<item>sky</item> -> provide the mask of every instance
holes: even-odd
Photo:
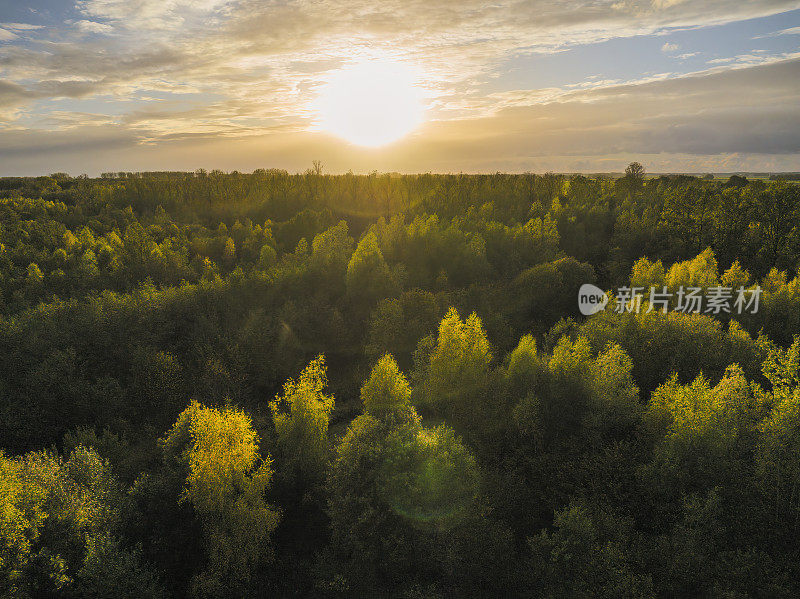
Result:
[[[94,175],[110,171],[282,168],[301,173],[319,159],[327,172],[526,172],[612,172],[637,159],[651,172],[800,171],[800,0],[435,0],[0,0],[0,176],[63,172]],[[413,72],[424,110],[422,124],[396,142],[367,149],[330,134],[322,125],[318,100],[337,72],[364,61],[406,65]]]

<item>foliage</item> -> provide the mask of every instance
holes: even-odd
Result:
[[[473,457],[448,427],[422,428],[421,420],[409,402],[411,391],[391,356],[386,356],[378,362],[361,391],[366,412],[353,421],[339,446],[328,484],[328,510],[331,518],[332,548],[344,567],[348,588],[358,591],[395,588],[410,582],[435,582],[445,575],[442,563],[445,549],[454,529],[465,525],[474,506],[477,483],[477,468]]]
[[[300,175],[274,169],[244,173],[109,173],[97,179],[67,177],[0,178],[0,597],[461,597],[790,597],[800,595],[800,278],[800,186],[788,181],[651,176],[636,162],[621,176],[324,174],[320,163]],[[639,314],[605,311],[584,318],[575,297],[585,282],[606,289],[712,287],[762,291],[757,310],[688,314],[644,309]]]
[[[302,487],[321,480],[324,474],[328,458],[328,426],[330,415],[334,408],[334,398],[322,393],[327,384],[326,366],[323,356],[319,356],[304,369],[297,381],[291,379],[285,382],[283,396],[277,397],[270,405],[277,438],[277,444],[286,478],[293,483]]]
[[[193,594],[197,596],[237,596],[253,586],[253,572],[272,558],[269,537],[279,520],[279,513],[265,502],[263,495],[270,483],[272,472],[269,460],[262,460],[258,451],[258,436],[252,428],[249,417],[240,411],[229,408],[219,410],[192,403],[180,416],[163,441],[165,456],[184,463],[188,470],[183,498],[191,504],[203,526],[207,561],[206,567],[192,582]]]
[[[21,458],[8,458],[0,453],[0,539],[0,597],[17,598],[63,595],[85,597],[138,596],[156,599],[165,596],[156,578],[137,553],[122,547],[112,533],[118,524],[121,495],[116,481],[110,472],[109,465],[94,452],[78,446],[66,461],[48,452],[31,453]]]
[[[346,279],[346,286],[349,295],[362,305],[372,306],[377,300],[395,295],[398,287],[383,257],[374,233],[369,232],[358,244],[347,266]]]

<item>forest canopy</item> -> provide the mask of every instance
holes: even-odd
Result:
[[[0,597],[453,597],[792,597],[800,594],[800,189],[796,182],[647,175],[633,164],[622,178],[546,175],[326,175],[318,168],[299,175],[283,171],[107,174],[99,178],[54,176],[0,180]],[[588,282],[600,288],[760,288],[758,311],[706,313],[602,311],[586,317],[578,309],[578,289]]]

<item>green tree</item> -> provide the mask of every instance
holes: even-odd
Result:
[[[376,235],[370,230],[359,242],[347,266],[346,283],[348,295],[356,301],[359,306],[371,307],[380,299],[394,295],[400,290],[379,248]]]
[[[328,463],[328,427],[330,416],[334,408],[334,398],[323,393],[328,381],[324,357],[320,355],[302,371],[298,380],[290,379],[285,383],[282,396],[278,396],[270,405],[277,437],[277,445],[280,465],[287,484],[294,487],[305,488],[322,480]]]
[[[261,574],[273,555],[269,537],[279,522],[279,513],[264,501],[264,493],[270,483],[272,472],[269,459],[262,460],[258,447],[258,437],[252,427],[250,418],[240,411],[230,408],[219,410],[192,403],[180,416],[162,442],[167,459],[182,465],[187,471],[183,500],[190,503],[201,523],[205,539],[206,567],[192,580],[192,593],[196,596],[239,596],[253,590],[258,581],[256,573]]]
[[[624,177],[621,178],[618,183],[629,194],[634,194],[638,192],[643,188],[645,175],[645,169],[639,162],[632,162],[626,167]]]
[[[222,262],[228,269],[232,269],[234,267],[236,259],[236,249],[234,240],[229,236],[225,241],[223,248],[222,255]]]
[[[266,270],[273,266],[277,261],[277,254],[275,250],[272,246],[266,244],[261,247],[259,252],[258,267],[263,270]]]
[[[630,284],[631,288],[640,287],[644,289],[644,293],[648,294],[651,287],[656,287],[659,292],[665,283],[666,276],[663,265],[660,260],[653,262],[644,257],[636,261],[633,266],[630,278]]]
[[[665,505],[675,505],[675,501],[694,493],[703,496],[716,486],[732,494],[747,477],[749,457],[756,443],[758,424],[766,412],[766,398],[758,386],[747,381],[741,369],[736,364],[728,368],[721,381],[713,387],[702,375],[688,385],[681,385],[674,378],[657,389],[651,397],[644,421],[646,428],[656,440],[653,459],[648,467],[647,482]]]
[[[402,367],[412,367],[412,355],[419,339],[435,332],[444,312],[436,296],[429,292],[417,289],[404,292],[397,298],[387,298],[379,302],[371,314],[365,352],[368,358],[373,361],[390,352]]]
[[[450,308],[440,324],[435,343],[427,354],[418,354],[414,377],[419,384],[416,394],[420,406],[430,409],[444,417],[460,431],[477,433],[488,425],[494,412],[488,394],[491,378],[492,351],[480,318],[474,312],[463,321],[455,308]]]
[[[764,363],[764,371],[772,386],[775,406],[759,426],[760,435],[756,460],[757,472],[760,479],[762,492],[769,507],[768,514],[776,531],[781,531],[781,537],[795,538],[800,524],[800,338],[796,338],[788,349],[774,348]]]
[[[640,163],[636,162],[632,162],[626,167],[625,172],[625,176],[630,178],[643,179],[645,174],[645,169]]]
[[[630,524],[598,509],[593,512],[580,504],[573,504],[557,513],[555,519],[555,530],[551,532],[544,531],[528,540],[531,556],[527,573],[531,586],[531,596],[568,599],[611,598],[641,599],[656,597],[650,576],[637,572],[627,550],[631,535]]]
[[[163,597],[163,592],[154,575],[142,562],[138,553],[122,547],[116,537],[122,493],[109,465],[92,450],[79,446],[72,451],[68,459],[46,452],[33,452],[17,458],[8,458],[0,452],[0,597],[17,599],[57,596],[93,597],[132,596],[154,599]],[[116,589],[117,595],[109,595],[104,589]],[[99,571],[104,572],[102,581],[97,579]],[[100,545],[108,550],[98,552]]]
[[[348,232],[348,224],[341,220],[338,224],[315,236],[312,243],[312,263],[319,271],[331,270],[340,275],[342,274],[353,252],[353,241]]]
[[[716,258],[711,248],[707,248],[694,259],[672,264],[666,276],[666,284],[672,290],[676,290],[680,287],[699,287],[705,289],[711,286],[719,285],[719,272]]]
[[[476,462],[449,429],[443,428],[425,429],[409,400],[408,384],[390,356],[384,356],[377,364],[362,388],[362,399],[366,412],[352,422],[337,450],[337,455],[328,483],[328,510],[331,520],[333,558],[343,566],[348,588],[354,591],[376,590],[385,593],[402,585],[434,582],[442,579],[442,564],[450,532],[463,523],[474,503],[477,486]]]
[[[75,596],[84,599],[117,599],[121,597],[137,597],[143,599],[164,599],[166,595],[154,573],[142,565],[140,553],[136,550],[130,551],[123,548],[118,540],[107,533],[102,533],[87,540],[87,548],[82,566],[76,575]]]

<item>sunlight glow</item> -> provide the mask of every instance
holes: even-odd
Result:
[[[370,147],[377,147],[391,143],[407,135],[422,123],[424,114],[423,95],[414,71],[404,63],[395,60],[382,58],[361,61],[350,65],[334,73],[323,87],[316,107],[320,117],[319,125],[321,129],[354,144]]]

